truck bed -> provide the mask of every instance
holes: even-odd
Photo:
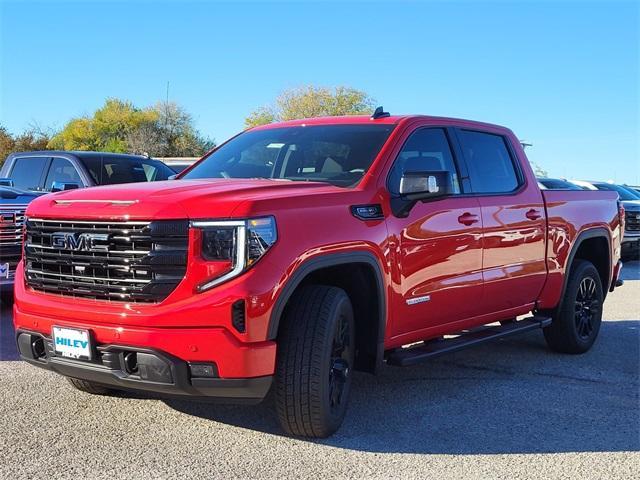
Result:
[[[618,196],[616,192],[602,191],[542,190],[546,211],[548,228],[547,239],[547,266],[549,274],[540,298],[540,308],[550,307],[557,304],[562,293],[562,288],[565,270],[570,253],[578,237],[589,230],[602,229],[607,231],[610,241],[610,256],[609,265],[613,268],[619,259],[622,233],[617,200]],[[603,285],[606,291],[609,286]]]

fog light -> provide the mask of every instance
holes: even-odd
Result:
[[[191,374],[191,377],[206,378],[213,378],[218,377],[217,365],[213,364],[209,364],[201,363],[193,364],[193,363],[189,365]]]
[[[135,352],[129,352],[124,355],[124,361],[125,369],[128,374],[137,374],[138,370],[137,353]]]
[[[44,341],[42,337],[37,337],[32,342],[32,349],[34,356],[36,359],[44,357],[46,356]]]

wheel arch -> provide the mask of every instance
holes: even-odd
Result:
[[[565,296],[569,278],[570,271],[575,260],[580,259],[590,261],[595,267],[599,273],[605,297],[608,290],[611,277],[611,241],[609,233],[604,227],[596,227],[580,232],[575,240],[568,257],[564,272],[563,284],[559,303],[557,307],[560,307]],[[603,243],[606,247],[606,256],[601,256],[597,255],[599,248]]]
[[[384,352],[384,339],[387,319],[385,285],[383,271],[374,254],[366,251],[323,254],[305,261],[295,270],[281,291],[271,312],[268,331],[268,339],[275,340],[278,336],[281,319],[291,298],[299,287],[311,283],[334,285],[344,289],[348,294],[354,308],[354,315],[356,323],[356,369],[375,373],[382,364]],[[375,308],[371,304],[371,298],[366,295],[375,294]],[[372,323],[376,326],[374,330],[361,328]]]

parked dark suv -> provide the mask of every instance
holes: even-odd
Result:
[[[10,178],[14,187],[25,190],[50,192],[101,185],[167,180],[174,172],[162,162],[147,157],[132,155],[96,152],[35,151],[10,154],[0,172],[0,177]]]
[[[36,197],[45,193],[102,185],[166,180],[175,173],[162,162],[142,156],[95,152],[32,151],[10,154],[0,171],[0,290],[5,301],[11,297],[15,268],[20,258],[20,251],[24,214],[28,203]]]

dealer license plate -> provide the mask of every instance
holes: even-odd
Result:
[[[87,330],[53,326],[53,335],[54,350],[57,355],[70,358],[86,360],[91,360],[91,343],[89,331]]]

